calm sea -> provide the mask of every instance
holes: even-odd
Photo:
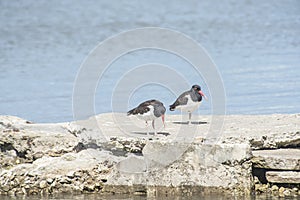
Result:
[[[282,113],[300,113],[300,0],[242,1],[220,1],[216,0],[204,1],[195,0],[183,1],[171,1],[167,0],[147,1],[134,0],[108,1],[89,0],[85,1],[73,0],[42,0],[10,1],[0,0],[0,115],[14,115],[37,122],[56,122],[69,121],[73,120],[72,107],[72,95],[75,78],[81,64],[92,49],[100,42],[109,37],[130,29],[146,27],[160,27],[169,28],[183,33],[194,39],[203,46],[214,61],[222,77],[226,93],[226,108],[227,114],[259,114]],[[114,86],[122,74],[122,65],[128,68],[148,63],[160,63],[171,67],[187,76],[190,84],[198,83],[203,86],[203,91],[208,93],[208,89],[200,78],[189,71],[189,64],[176,56],[163,52],[152,50],[134,51],[129,55],[124,55],[111,65],[109,72],[103,77],[104,89],[95,95],[95,113],[111,112],[111,97]],[[136,91],[130,100],[126,99],[129,103],[129,107],[134,106],[144,100],[155,98],[160,99],[167,105],[173,102],[176,95],[170,93],[165,88],[158,85],[147,85]],[[85,196],[61,195],[45,199],[104,199],[103,197],[95,195]],[[112,196],[105,199],[135,199],[145,200],[145,197]],[[209,103],[203,103],[200,114],[209,114],[211,109]],[[200,198],[208,200],[224,198],[211,195]],[[12,199],[28,199],[23,197],[16,197]],[[1,197],[1,199],[9,199],[12,197]],[[266,199],[256,197],[250,199]],[[190,199],[199,199],[199,197],[194,197]]]
[[[198,1],[156,1],[142,2],[138,0],[126,1],[98,1],[94,0],[80,1],[72,0],[36,1],[32,0],[20,1],[10,1],[0,0],[0,92],[0,115],[14,115],[37,122],[54,122],[69,121],[73,120],[72,107],[72,94],[75,79],[81,64],[92,49],[100,42],[123,31],[145,27],[160,27],[169,28],[183,33],[194,39],[204,47],[217,66],[223,80],[226,93],[226,114],[259,114],[282,113],[300,113],[300,1],[296,0],[246,1]],[[190,71],[189,64],[180,58],[167,53],[154,50],[141,50],[123,56],[111,64],[109,72],[103,78],[104,85],[99,85],[98,88],[105,88],[95,94],[95,113],[110,112],[112,91],[123,72],[122,67],[128,68],[148,63],[159,63],[170,66],[180,73],[185,74],[190,84],[199,83],[209,97],[209,91],[202,79]],[[173,102],[176,95],[169,92],[165,88],[158,85],[146,85],[135,92],[129,102],[128,107],[132,107],[147,99],[156,98],[161,100],[167,105]],[[209,102],[204,102],[198,113],[203,114],[208,114],[212,111]]]

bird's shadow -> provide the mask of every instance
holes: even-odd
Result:
[[[167,132],[157,132],[157,135],[161,135],[168,136],[171,134]],[[147,132],[141,132],[133,131],[135,132],[131,132],[134,134],[147,135]],[[149,135],[154,135],[154,132],[149,132]]]
[[[198,121],[194,121],[190,123],[196,125],[208,124],[208,122]],[[176,124],[181,124],[184,125],[182,124],[188,125],[189,123],[189,122],[175,121],[171,123]]]

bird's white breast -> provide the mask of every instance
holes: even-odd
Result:
[[[157,118],[155,117],[154,112],[154,107],[151,105],[147,106],[151,109],[147,112],[142,114],[137,114],[136,116],[140,119],[147,121],[151,121]]]
[[[201,103],[202,102],[195,102],[192,100],[190,95],[185,96],[188,98],[187,104],[186,105],[182,105],[176,106],[177,111],[178,110],[181,110],[183,112],[192,112],[198,109]]]

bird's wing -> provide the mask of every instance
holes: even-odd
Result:
[[[176,100],[173,104],[172,106],[185,105],[187,104],[188,99],[187,95],[189,95],[188,91],[183,93],[182,93]]]
[[[150,100],[146,101],[138,105],[140,106],[137,107],[145,107],[151,105],[153,105],[155,101],[156,100]]]
[[[140,104],[139,105],[139,106],[127,112],[127,116],[128,115],[134,114],[133,115],[139,114],[143,114],[149,111],[150,110],[149,105],[152,105],[152,102],[155,100],[148,100],[150,101],[146,101]]]

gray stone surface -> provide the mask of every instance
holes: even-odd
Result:
[[[43,192],[47,193],[68,192],[80,192],[99,191],[103,186],[106,181],[106,176],[112,169],[113,165],[119,162],[119,158],[113,156],[108,152],[91,149],[83,150],[77,153],[67,153],[58,157],[44,156],[30,163],[21,164],[14,166],[7,170],[2,170],[0,177],[0,192],[3,193],[7,192],[10,194],[20,193],[27,194],[35,194]]]
[[[27,194],[65,192],[116,192],[117,188],[122,192],[127,192],[131,186],[133,193],[143,191],[155,194],[159,188],[168,187],[164,191],[181,191],[173,188],[197,188],[192,192],[215,188],[219,192],[230,192],[250,193],[253,184],[251,170],[251,149],[290,147],[299,147],[300,141],[299,127],[300,121],[300,115],[232,116],[225,116],[222,132],[211,130],[212,116],[194,116],[194,122],[189,125],[181,122],[185,120],[180,116],[166,116],[166,128],[162,127],[161,120],[157,120],[156,126],[160,133],[156,136],[147,136],[144,122],[120,113],[106,113],[81,121],[52,124],[35,124],[19,118],[10,116],[0,116],[0,193],[10,194],[21,193]]]
[[[254,167],[258,168],[271,169],[292,170],[300,170],[300,149],[292,149],[288,149],[265,150],[257,150],[252,152],[253,156],[252,161]]]
[[[186,146],[185,151],[179,152],[171,149],[176,148],[177,144],[165,144],[161,145],[159,141],[147,143],[143,151],[147,169],[148,170],[142,173],[138,171],[131,173],[124,172],[114,173],[112,177],[108,180],[108,184],[115,185],[139,185],[147,183],[147,186],[167,186],[178,187],[184,185],[207,187],[207,188],[214,187],[223,188],[249,193],[252,186],[251,164],[250,159],[251,157],[249,145],[237,144],[233,145],[223,144],[215,145],[194,143]]]
[[[117,165],[117,170],[121,173],[143,173],[147,171],[147,167],[146,163],[144,159],[144,157],[140,156],[131,155],[121,160]]]
[[[207,143],[213,143],[218,142],[235,144],[244,143],[249,143],[252,149],[262,149],[293,148],[300,148],[300,114],[274,114],[270,115],[238,115],[218,116],[218,123],[222,124],[212,126],[212,121],[214,117],[207,115],[201,116],[193,115],[193,123],[189,125],[180,122],[186,121],[185,116],[175,115],[166,115],[166,126],[164,129],[160,120],[156,121],[158,131],[160,140],[165,139],[169,141],[182,141],[190,143],[195,140],[199,141],[203,141]],[[85,131],[85,137],[96,138],[109,138],[114,136],[118,137],[135,138],[146,138],[145,122],[134,117],[128,117],[123,113],[105,113],[84,121],[74,122],[72,124],[80,125],[82,127],[93,127],[90,129],[98,131]],[[223,126],[221,132],[216,132],[210,127]]]
[[[274,183],[279,183],[296,184],[300,184],[300,172],[292,171],[267,171],[266,173],[266,177],[269,182]]]
[[[1,150],[0,155],[0,170],[8,168],[16,164],[25,163],[30,163],[37,159],[41,158],[46,155],[56,157],[64,154],[73,151],[73,149],[78,143],[80,139],[69,133],[68,130],[59,124],[35,124],[29,123],[25,120],[20,119],[15,117],[0,116],[0,146]]]

